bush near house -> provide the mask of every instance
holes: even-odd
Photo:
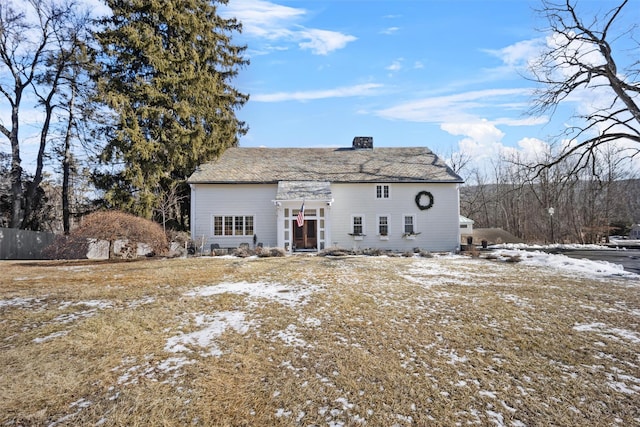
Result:
[[[137,247],[140,242],[149,246],[153,254],[162,254],[168,251],[168,240],[161,226],[152,221],[119,211],[98,211],[90,214],[83,218],[80,227],[67,236],[60,236],[52,246],[46,250],[54,258],[82,258],[86,256],[87,241],[92,239],[109,241],[109,259],[115,258],[114,243],[119,240],[127,241],[121,253],[122,257],[133,258],[137,256]]]

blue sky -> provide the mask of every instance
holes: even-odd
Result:
[[[550,34],[543,32],[546,23],[535,10],[541,6],[540,0],[229,0],[229,5],[220,7],[220,14],[238,17],[245,27],[243,33],[233,35],[234,43],[248,45],[246,55],[252,63],[241,71],[233,85],[252,98],[236,114],[249,125],[249,133],[241,138],[240,147],[349,147],[354,136],[373,136],[375,146],[426,146],[446,158],[457,152],[465,152],[478,165],[487,168],[502,154],[518,154],[530,158],[541,152],[571,119],[573,113],[599,100],[606,103],[607,97],[595,92],[578,92],[552,118],[528,116],[533,84],[523,77],[527,65],[548,41]],[[38,110],[21,111],[24,166],[29,170],[35,166],[36,135],[31,133],[42,116]],[[620,0],[578,0],[578,11],[589,17],[595,11],[606,12]],[[638,59],[637,45],[633,50],[622,37],[614,46],[619,68]],[[631,0],[616,31],[640,22],[640,0]],[[6,101],[0,99],[0,121],[10,123]],[[98,14],[107,12],[98,0],[83,0]],[[1,138],[0,149],[9,153],[8,141]]]
[[[522,76],[528,62],[536,56],[549,34],[542,32],[547,23],[533,10],[542,6],[538,0],[340,0],[329,1],[297,0],[231,0],[221,14],[236,17],[244,24],[244,32],[233,40],[247,45],[251,64],[241,72],[235,83],[240,90],[251,95],[250,100],[237,114],[251,129],[240,141],[240,146],[295,147],[349,146],[354,136],[373,136],[375,146],[426,146],[445,157],[461,149],[478,161],[488,161],[503,152],[535,153],[559,132],[577,104],[559,110],[553,122],[549,117],[528,116],[533,84]],[[609,10],[616,2],[609,0],[581,0],[579,11]],[[640,9],[634,0],[626,9],[625,22],[640,22]]]

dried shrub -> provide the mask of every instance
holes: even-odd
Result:
[[[363,255],[372,256],[380,256],[385,254],[386,252],[385,250],[378,248],[367,248],[366,250],[365,248],[362,252]]]
[[[353,251],[350,251],[336,247],[331,247],[333,248],[328,248],[324,250],[319,253],[319,256],[341,256],[354,255]]]
[[[188,244],[192,242],[191,241],[189,233],[182,231],[180,231],[169,229],[166,231],[166,235],[169,242],[177,243],[184,248],[186,242]]]
[[[480,252],[476,246],[474,245],[467,245],[467,246],[463,253],[468,255],[472,257],[473,258],[479,258],[480,256]]]
[[[137,243],[142,243],[148,245],[151,249],[153,254],[161,254],[166,252],[168,248],[167,238],[161,226],[155,222],[139,217],[119,211],[98,211],[90,214],[83,218],[81,226],[71,234],[80,238],[104,240],[109,241],[109,258],[115,258],[114,247],[115,241],[120,240],[127,241],[126,246],[130,249],[125,252],[130,256],[136,256],[136,250],[131,248],[137,248]]]
[[[254,255],[250,249],[246,247],[238,247],[240,248],[236,248],[233,252],[233,256],[244,258]]]
[[[420,250],[419,255],[424,258],[433,258],[433,254],[430,252],[426,250]]]
[[[287,254],[283,248],[274,247],[272,248],[263,248],[261,251],[259,256],[264,256],[271,257],[283,257]]]

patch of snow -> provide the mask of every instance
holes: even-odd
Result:
[[[490,249],[521,249],[554,250],[552,249],[561,250],[616,250],[607,246],[594,244],[558,244],[560,243],[542,245],[536,244],[514,243],[510,243],[506,244],[498,244],[489,246]]]
[[[286,417],[288,418],[289,417],[292,415],[292,411],[287,411],[283,408],[279,408],[276,412],[275,415],[277,418]]]
[[[343,409],[344,410],[348,410],[353,408],[354,406],[354,404],[349,403],[347,399],[342,397],[341,397],[337,399],[336,398],[335,402],[341,404]]]
[[[615,336],[626,340],[636,344],[640,343],[640,334],[636,332],[625,329],[619,328],[607,328],[605,324],[600,322],[594,322],[596,323],[582,324],[576,324],[573,329],[580,332],[597,332],[601,334],[610,334]]]
[[[59,337],[65,336],[71,331],[61,331],[53,333],[44,337],[40,337],[33,339],[33,342],[38,343],[46,342]]]
[[[519,249],[495,249],[492,254],[498,256],[498,260],[504,260],[515,257],[520,257],[520,264],[549,268],[570,273],[576,273],[588,277],[616,277],[639,278],[640,276],[631,272],[625,271],[622,265],[612,263],[605,261],[597,261],[585,259],[575,259],[562,254],[554,254],[538,251],[530,251]]]
[[[501,427],[505,426],[504,422],[504,418],[503,415],[497,412],[489,410],[487,410],[486,413],[490,420],[496,425]]]
[[[17,297],[13,298],[4,300],[0,300],[0,308],[9,308],[7,307],[15,308],[13,307],[22,308],[29,308],[33,306],[33,304],[38,304],[43,301],[43,299],[31,298],[24,298]]]
[[[155,302],[155,298],[151,296],[146,296],[137,300],[130,301],[127,305],[127,308],[136,308],[142,305],[150,304],[154,302]]]
[[[85,305],[89,307],[92,307],[100,309],[104,309],[111,308],[113,304],[109,301],[99,300],[90,300],[88,301],[82,301],[74,303],[75,306]]]
[[[169,338],[166,343],[165,347],[165,351],[174,353],[185,352],[190,352],[189,346],[196,346],[207,350],[201,355],[221,356],[222,352],[214,341],[219,337],[229,328],[234,330],[241,334],[247,333],[250,324],[245,321],[245,313],[240,311],[227,311],[218,313],[214,315],[200,314],[195,315],[195,324],[204,328],[190,333],[183,333]]]
[[[478,392],[480,396],[485,396],[494,399],[498,398],[497,397],[494,391],[482,390]]]
[[[296,325],[291,324],[283,331],[278,331],[277,335],[285,344],[289,346],[300,347],[307,347],[307,342],[301,338],[301,334],[297,330]]]
[[[253,283],[247,282],[239,282],[231,283],[227,282],[195,289],[192,291],[185,293],[185,296],[209,296],[229,293],[233,294],[246,295],[253,298],[262,298],[276,301],[284,305],[293,306],[306,303],[305,298],[315,292],[318,288],[313,286],[305,287],[298,286],[294,287],[275,283],[257,282]]]

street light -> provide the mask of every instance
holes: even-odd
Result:
[[[551,232],[551,243],[554,243],[554,232],[553,215],[555,211],[556,210],[552,207],[549,207],[548,210],[549,216],[550,214]]]

